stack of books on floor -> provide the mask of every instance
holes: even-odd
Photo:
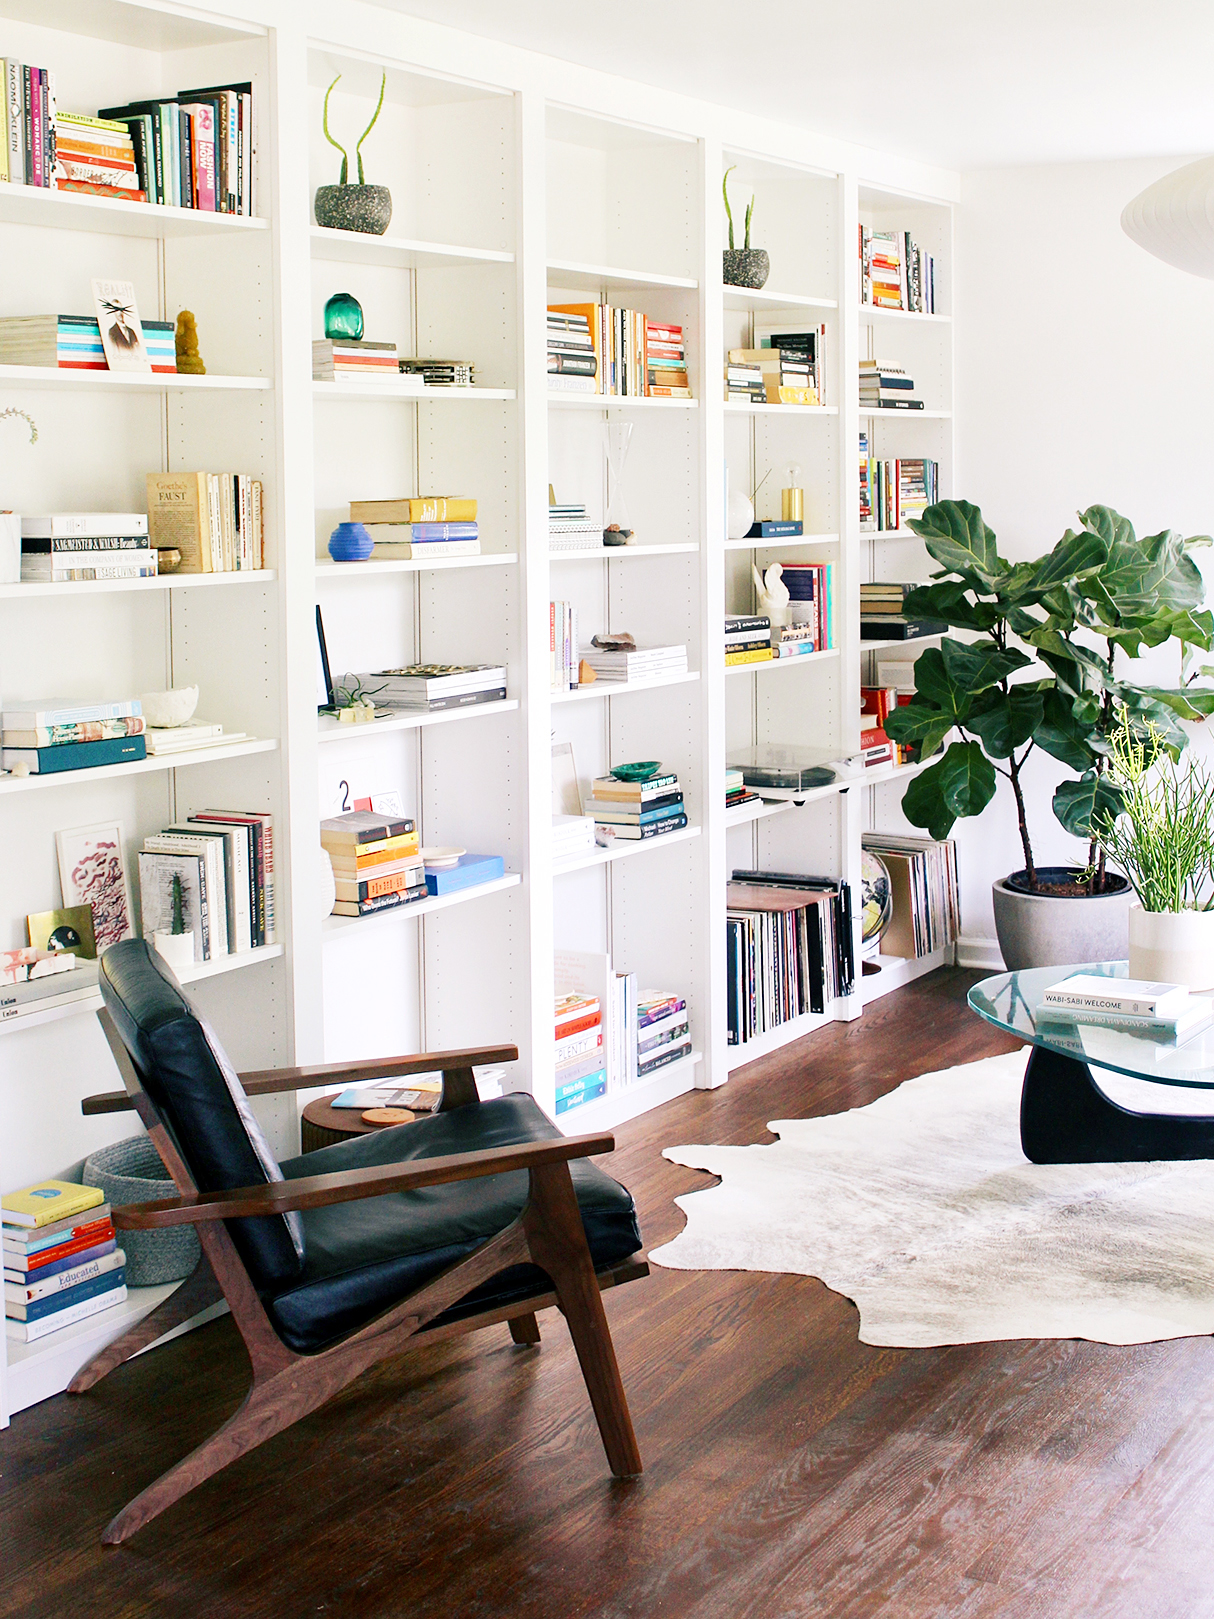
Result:
[[[687,673],[686,644],[651,646],[639,646],[629,650],[610,651],[591,644],[581,648],[580,657],[594,670],[599,681],[609,683],[656,680]]]
[[[767,402],[767,393],[762,364],[734,359],[734,355],[750,352],[746,350],[730,350],[725,369],[725,397],[727,401],[761,406]]]
[[[640,316],[644,329],[644,346],[646,381],[645,391],[648,396],[662,398],[691,398],[691,393],[682,326],[662,323]]]
[[[595,824],[593,815],[554,814],[552,818],[552,858],[557,864],[593,853],[596,847]]]
[[[553,504],[549,504],[549,552],[597,551],[603,548],[603,526],[588,519],[586,505],[578,503]]]
[[[732,809],[751,802],[761,802],[760,795],[749,791],[745,785],[743,772],[739,769],[726,766],[726,809]]]
[[[558,311],[550,307],[547,313],[547,365],[549,388],[557,391],[593,393],[598,391],[598,360],[587,314]]]
[[[725,617],[725,662],[727,667],[771,661],[773,656],[771,622],[767,615],[733,614]]]
[[[139,184],[149,201],[164,205],[249,216],[257,213],[256,128],[252,81],[181,91],[174,97],[160,97],[99,110],[98,119],[122,124],[132,137]]]
[[[346,676],[343,684],[352,687],[355,679],[378,707],[412,711],[436,712],[500,701],[506,696],[506,668],[499,665],[449,665],[430,663]]]
[[[948,627],[943,621],[908,617],[903,610],[904,597],[918,587],[915,582],[889,582],[875,581],[861,583],[861,640],[884,640],[905,641],[944,633]]]
[[[916,960],[954,942],[960,932],[960,905],[956,846],[953,840],[937,841],[924,837],[868,832],[862,834],[862,846],[880,856],[890,874],[893,904],[892,915],[881,940],[881,954]]]
[[[688,1056],[692,1049],[686,1000],[680,995],[669,993],[639,995],[637,1003],[636,1048],[636,1067],[637,1081],[642,1082],[660,1070]]]
[[[109,367],[96,317],[58,314],[0,317],[0,364],[96,371],[107,371]],[[142,320],[141,326],[152,373],[176,374],[175,328],[173,322]]]
[[[0,952],[0,1022],[16,1023],[40,1013],[95,997],[98,991],[98,970],[96,960],[86,960],[73,953],[26,948]]]
[[[869,455],[870,439],[867,431],[860,431],[860,525],[863,532],[881,532],[899,530],[912,520],[922,518],[925,509],[939,499],[939,467],[936,461],[923,457],[881,460]]]
[[[850,887],[844,882],[790,873],[736,870],[727,888],[727,1000],[729,1045],[742,1045],[808,1013],[824,1013],[834,997],[849,994],[854,980]]]
[[[157,574],[157,553],[150,540],[147,514],[85,512],[22,516],[21,521],[21,578],[23,582],[65,582],[153,577]]]
[[[1038,1028],[1048,1026],[1053,1039],[1066,1024],[1092,1025],[1145,1036],[1157,1042],[1181,1042],[1209,1026],[1214,1017],[1214,1001],[1208,996],[1192,994],[1185,986],[1159,981],[1110,978],[1099,974],[1073,974],[1045,990],[1034,1015]]]
[[[206,809],[145,837],[138,864],[143,936],[154,945],[156,933],[193,935],[193,960],[198,964],[275,942],[272,825],[269,815]]]
[[[559,1115],[605,1095],[608,1083],[607,1063],[602,1002],[599,997],[574,992],[558,993],[555,1000],[555,1113]]]
[[[23,774],[40,775],[135,762],[146,758],[145,724],[139,698],[121,698],[97,702],[50,698],[15,701],[0,714],[0,767]]]
[[[6,1337],[25,1344],[114,1307],[126,1300],[125,1254],[117,1244],[110,1208],[101,1189],[51,1179],[0,1198],[4,1271]]]
[[[683,794],[676,773],[668,772],[656,775],[644,781],[626,781],[610,775],[594,779],[591,797],[585,808],[593,815],[599,840],[609,845],[615,840],[634,841],[656,838],[682,829],[688,824]]]
[[[902,744],[891,741],[884,731],[885,721],[894,709],[909,702],[914,690],[912,671],[910,691],[900,691],[897,685],[861,686],[861,747],[865,748],[865,738],[875,731],[879,734],[871,738],[873,747],[879,742],[888,743],[892,751],[892,757],[887,761],[900,766],[916,762],[919,753],[918,744]]]
[[[467,360],[432,359],[415,357],[400,357],[399,370],[402,380],[419,379],[425,388],[472,388],[475,384],[475,366]]]
[[[344,338],[339,340],[322,339],[314,340],[312,346],[312,379],[322,381],[345,380],[398,383],[401,377],[396,344]]]
[[[365,524],[374,542],[373,560],[415,560],[428,561],[481,554],[476,499],[464,497],[402,497],[397,499],[352,501],[349,507],[350,521]]]
[[[875,231],[861,225],[859,231],[860,298],[863,305],[926,314],[935,314],[934,258],[916,243],[908,231]]]
[[[263,483],[250,475],[235,473],[182,472],[146,474],[149,534],[156,549],[176,548],[182,555],[176,573],[210,573],[257,570],[264,566]]]
[[[320,822],[320,840],[333,865],[336,893],[332,914],[342,916],[362,916],[412,902],[427,896],[426,873],[420,855],[418,834],[413,819],[380,815],[367,811],[352,811]]]
[[[833,606],[834,586],[833,563],[786,562],[782,562],[782,579],[790,593],[790,610],[793,626],[808,626],[812,632],[814,647],[818,652],[833,649],[836,644],[833,626]]]
[[[883,365],[875,360],[860,360],[859,365],[859,388],[861,414],[870,414],[882,410],[920,411],[924,409],[924,400],[915,396],[913,379],[900,367]]]
[[[566,601],[550,601],[550,690],[554,693],[561,693],[577,689],[579,681],[578,633],[577,629],[578,613],[573,604]]]

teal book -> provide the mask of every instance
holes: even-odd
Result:
[[[146,758],[146,739],[142,735],[35,748],[4,748],[0,754],[0,763],[9,770],[19,763],[27,764],[30,774],[48,774],[138,761]]]

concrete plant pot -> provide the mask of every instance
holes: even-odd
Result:
[[[1128,921],[1129,974],[1131,978],[1162,981],[1184,985],[1191,990],[1204,991],[1214,988],[1214,911],[1149,912],[1136,902],[1130,906]]]
[[[371,234],[384,235],[392,217],[392,203],[389,189],[385,186],[345,184],[318,187],[314,203],[315,218],[318,226]]]
[[[1030,893],[1014,884],[1022,871],[991,885],[997,937],[1006,968],[1013,971],[1035,967],[1078,965],[1097,962],[1125,960],[1129,953],[1129,913],[1134,893],[1127,881],[1121,891],[1090,897],[1062,897]],[[1039,877],[1058,883],[1076,880],[1078,874],[1070,868],[1037,868]]]
[[[764,286],[770,273],[770,262],[767,250],[744,248],[742,249],[723,249],[723,281],[725,285],[758,290]]]

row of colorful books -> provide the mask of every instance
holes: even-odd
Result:
[[[548,305],[547,326],[548,379],[550,390],[617,396],[691,398],[682,326],[652,320],[642,312],[599,303]]]
[[[462,497],[400,497],[391,499],[351,501],[349,509],[351,522],[363,523],[375,544],[371,559],[390,560],[432,560],[481,554],[477,499]]]
[[[0,1022],[18,1022],[33,1015],[95,996],[98,990],[98,971],[96,959],[87,960],[72,952],[29,947],[0,952]]]
[[[817,623],[793,624],[773,627],[769,617],[762,615],[727,615],[725,621],[725,662],[727,667],[756,664],[811,654],[816,650]]]
[[[735,870],[727,889],[727,994],[728,1044],[741,1045],[807,1013],[825,1013],[834,997],[850,993],[854,980],[850,885],[828,878],[776,872]]]
[[[202,963],[276,942],[272,816],[264,813],[202,810],[145,837],[138,858],[142,935],[154,946],[157,934],[191,935],[194,962]]]
[[[104,349],[99,322],[95,316],[44,314],[30,316],[0,317],[0,364],[94,371],[110,370]],[[170,321],[141,320],[143,340],[153,374],[177,374],[174,322]]]
[[[379,814],[369,810],[354,810],[320,822],[320,839],[333,867],[336,897],[331,914],[342,916],[365,916],[430,897],[454,893],[498,879],[504,875],[503,857],[450,851],[433,851],[435,862],[427,865],[414,818]]]
[[[876,231],[861,225],[859,231],[860,300],[863,305],[933,315],[936,311],[935,259],[916,243],[910,233],[905,231]]]
[[[259,479],[244,473],[179,472],[146,474],[149,528],[153,545],[159,549],[176,548],[182,556],[177,572],[205,573],[256,570],[264,567],[265,525],[263,486]]]
[[[0,1197],[4,1279],[6,1336],[13,1341],[28,1343],[121,1304],[127,1297],[124,1251],[118,1246],[110,1207],[100,1189],[51,1179]]]
[[[555,1112],[560,1115],[586,1103],[642,1083],[670,1065],[690,1055],[692,1046],[686,998],[674,993],[638,993],[636,974],[614,971],[609,954],[558,950],[555,959],[556,984],[554,1033],[556,1066]]]
[[[909,702],[913,693],[913,679],[911,691],[900,691],[896,685],[861,686],[861,749],[866,765],[872,766],[889,763],[901,766],[915,762],[918,757],[918,745],[892,742],[885,730],[885,722],[891,712],[899,706]]]
[[[939,463],[932,459],[921,457],[880,459],[870,454],[871,439],[867,431],[860,431],[860,526],[862,532],[882,532],[899,530],[913,519],[921,518],[926,509],[940,498]]]
[[[819,406],[827,404],[826,325],[822,323],[815,328],[758,335],[758,346],[729,349],[725,369],[725,396],[727,400],[763,404],[781,404]]]
[[[312,347],[313,381],[354,380],[364,382],[386,381],[418,393],[437,388],[471,387],[475,385],[475,366],[471,361],[399,356],[396,343],[361,339],[314,339]]]
[[[922,958],[955,941],[960,931],[960,901],[956,846],[953,840],[938,841],[919,836],[864,832],[861,846],[879,856],[890,875],[892,908],[890,919],[881,937],[881,954],[912,959]]]

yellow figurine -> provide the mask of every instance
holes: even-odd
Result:
[[[177,317],[175,333],[175,342],[177,370],[179,374],[194,375],[206,375],[206,367],[199,354],[195,316],[189,310],[182,310]]]

